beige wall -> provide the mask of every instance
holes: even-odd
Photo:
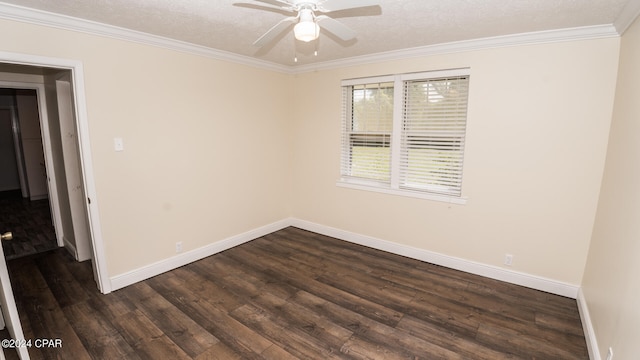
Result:
[[[175,242],[182,240],[184,251],[195,249],[285,218],[289,216],[290,158],[289,104],[292,78],[286,75],[183,53],[138,44],[9,21],[0,21],[0,33],[22,34],[3,38],[2,51],[78,60],[83,62],[93,166],[109,275],[114,276],[175,256]],[[125,151],[114,152],[112,139],[117,136],[124,138]]]
[[[640,21],[636,21],[622,37],[620,56],[619,71],[614,110],[605,170],[595,225],[583,282],[583,291],[589,309],[602,358],[604,359],[608,348],[612,347],[614,351],[614,359],[636,359],[640,353],[640,344],[637,339],[640,332],[640,283],[639,279],[640,269],[640,70]]]
[[[476,262],[502,267],[505,253],[514,254],[512,270],[576,285],[581,282],[593,224],[603,169],[615,87],[619,39],[601,39],[540,45],[513,47],[427,57],[423,58],[309,73],[297,77],[295,94],[294,175],[293,214],[297,218],[348,231]],[[467,205],[457,205],[336,187],[339,176],[341,96],[340,79],[441,69],[471,67],[471,76],[463,193],[468,199]]]
[[[200,57],[151,48],[136,47],[125,51],[130,57],[111,62],[108,70],[91,71],[93,64],[86,64],[87,98],[101,218],[111,274],[118,274],[175,255],[174,242],[182,240],[185,252],[287,217],[290,213],[288,206],[289,140],[287,104],[289,79],[282,75],[236,65],[227,64]],[[113,136],[123,137],[125,150],[120,153],[113,151]]]

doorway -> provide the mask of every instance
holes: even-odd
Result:
[[[64,246],[79,261],[90,260],[94,271],[94,276],[98,289],[103,293],[109,293],[112,287],[106,271],[91,162],[83,74],[82,64],[76,61],[0,52],[0,87],[9,88],[31,88],[37,91],[42,137],[48,194],[52,218],[58,244]],[[79,219],[85,221],[84,227],[75,225]],[[81,233],[74,231],[82,227]]]
[[[59,245],[53,225],[47,185],[47,175],[44,160],[44,150],[42,144],[40,120],[36,90],[30,89],[22,89],[0,88],[0,228],[13,229],[13,240],[2,242],[5,256],[9,260],[55,249]]]

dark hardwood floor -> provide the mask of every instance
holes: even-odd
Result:
[[[32,359],[411,359],[587,359],[588,355],[575,300],[504,283],[394,255],[293,228],[287,228],[183,267],[106,295],[97,292],[89,262],[76,263],[63,249],[8,261],[17,303],[27,338],[62,339],[62,348],[30,348]]]
[[[15,191],[6,191],[0,192],[0,232],[12,231],[14,240],[1,242],[6,259],[12,259],[58,248],[48,199],[31,201],[22,197],[20,190]]]

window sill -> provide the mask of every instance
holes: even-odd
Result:
[[[358,182],[353,180],[340,179],[336,183],[337,186],[347,188],[359,190],[376,192],[393,195],[417,198],[448,203],[452,204],[463,205],[467,203],[467,197],[460,197],[450,196],[432,193],[397,189],[385,188],[365,183]]]

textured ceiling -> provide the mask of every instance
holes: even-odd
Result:
[[[346,42],[322,31],[319,42],[306,44],[294,40],[292,32],[288,32],[263,48],[255,48],[251,43],[289,13],[259,9],[264,3],[247,0],[3,0],[4,3],[46,11],[138,31],[288,66],[295,65],[293,58],[297,56],[301,65],[431,45],[505,35],[599,25],[611,25],[622,15],[626,5],[637,0],[398,0],[379,0],[380,6],[332,12],[332,16],[357,32],[357,39]],[[318,56],[312,54],[317,46]]]

